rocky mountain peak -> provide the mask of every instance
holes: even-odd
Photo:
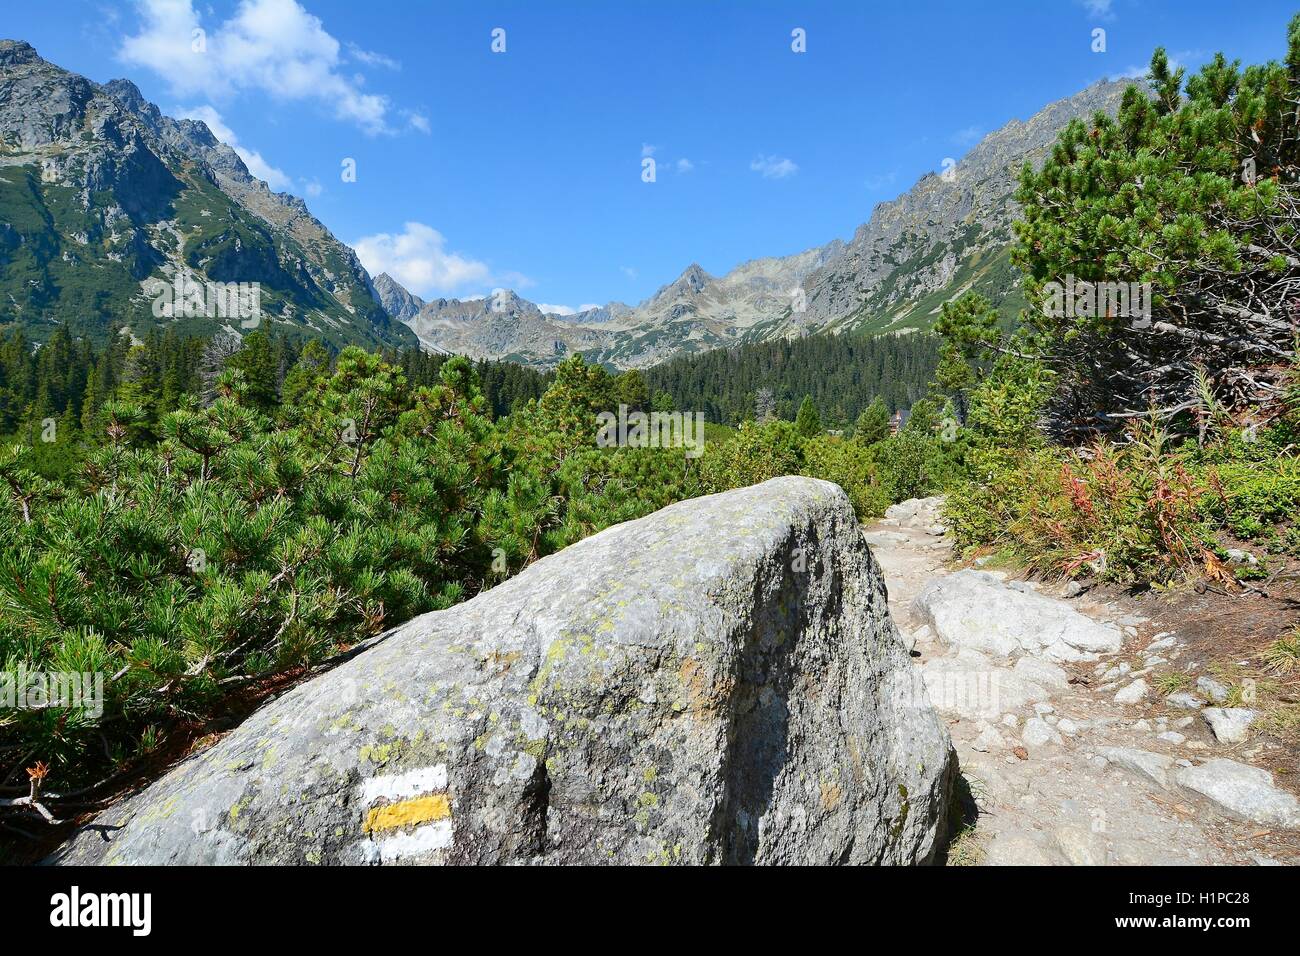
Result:
[[[683,271],[675,285],[683,286],[697,292],[703,289],[706,284],[712,281],[713,277],[698,264],[693,262]]]
[[[650,304],[677,300],[686,297],[691,297],[703,291],[715,279],[697,263],[691,263],[676,280],[658,290],[649,300]]]
[[[486,298],[489,305],[494,311],[540,310],[536,305],[522,298],[512,289],[498,289]]]
[[[372,285],[376,297],[387,313],[394,319],[406,323],[415,317],[424,305],[423,300],[412,294],[386,273],[381,273],[373,279]]]
[[[619,301],[611,301],[605,305],[579,312],[572,316],[566,317],[568,321],[585,324],[599,325],[622,320],[632,314],[633,309],[623,302]]]
[[[9,67],[37,62],[41,59],[34,48],[24,41],[2,39],[0,43],[0,66]]]
[[[146,100],[137,86],[127,79],[119,78],[110,81],[103,85],[103,90],[123,109],[144,119],[153,128],[160,126],[161,114],[159,108]]]
[[[167,283],[181,269],[207,281],[260,283],[263,317],[337,344],[396,345],[415,342],[405,327],[392,322],[371,292],[370,280],[352,252],[311,216],[301,199],[271,192],[264,183],[251,176],[242,161],[201,122],[168,118],[126,78],[99,84],[42,59],[27,42],[0,40],[0,178],[9,188],[0,191],[0,222],[10,223],[10,253],[0,273],[0,322],[17,320],[39,342],[60,322],[75,335],[101,341],[115,322],[139,336],[161,325],[178,325],[182,334],[209,334],[226,325],[226,316],[159,317],[149,307],[149,282]]]

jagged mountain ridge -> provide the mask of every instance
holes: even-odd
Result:
[[[126,79],[99,84],[44,61],[28,43],[0,39],[0,324],[18,323],[38,342],[59,322],[66,322],[75,334],[101,340],[115,324],[137,337],[154,328],[172,326],[185,333],[210,333],[233,324],[220,316],[155,316],[152,302],[159,282],[171,284],[178,270],[199,282],[259,283],[262,327],[293,331],[339,344],[414,345],[414,335],[382,309],[353,250],[334,238],[297,197],[273,192],[250,173],[235,151],[215,138],[204,122],[167,118]]]
[[[440,299],[423,302],[386,274],[376,277],[375,287],[388,314],[411,327],[427,350],[462,352],[477,358],[496,358],[549,368],[577,350],[589,359],[621,367],[645,367],[683,353],[725,347],[738,341],[739,334],[789,307],[794,289],[815,269],[832,261],[846,245],[838,239],[826,246],[783,258],[764,258],[745,263],[718,279],[693,262],[677,279],[634,308],[617,301],[565,317],[543,312],[538,306],[510,291],[479,299]]]
[[[406,323],[417,315],[424,304],[423,300],[409,292],[386,273],[382,273],[374,278],[372,285],[376,297],[389,316],[399,321]]]
[[[810,277],[807,312],[787,318],[780,331],[793,327],[837,330],[852,328],[880,331],[929,327],[943,302],[970,288],[978,288],[1012,315],[1024,305],[1007,255],[1012,238],[1011,225],[1019,212],[1014,197],[1020,170],[1026,162],[1041,166],[1061,130],[1074,118],[1090,118],[1098,112],[1117,115],[1125,90],[1134,83],[1127,81],[1101,81],[1070,97],[1051,103],[1026,121],[1014,120],[982,139],[951,171],[949,182],[942,174],[928,174],[898,199],[879,204],[868,221],[858,228],[842,255]]]
[[[609,337],[600,330],[570,323],[541,311],[537,305],[521,298],[514,291],[502,290],[487,297],[463,300],[442,298],[426,302],[406,290],[386,273],[381,273],[374,281],[376,296],[390,315],[410,328],[426,351],[467,354],[477,358],[491,358],[543,366],[554,365],[573,352],[595,353],[604,349]]]
[[[680,354],[822,331],[902,331],[930,328],[943,302],[973,288],[987,295],[1010,318],[1024,305],[1010,257],[1011,225],[1018,211],[1013,197],[1023,163],[1042,163],[1061,129],[1073,118],[1089,118],[1098,111],[1115,115],[1130,81],[1102,81],[1074,95],[1047,105],[1026,121],[1014,120],[983,138],[953,169],[951,180],[930,172],[897,199],[878,204],[848,243],[840,239],[791,256],[754,259],[716,278],[694,262],[677,278],[631,309],[619,302],[566,317],[546,316],[525,300],[512,315],[520,325],[506,336],[498,319],[475,329],[473,317],[481,312],[455,299],[426,304],[422,313],[421,342],[483,357],[506,357],[542,366],[551,366],[571,350],[582,350],[588,358],[625,368],[649,366]]]

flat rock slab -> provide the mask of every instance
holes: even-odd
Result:
[[[1057,665],[1039,658],[1025,656],[1019,659],[1014,666],[1013,670],[1019,676],[1038,685],[1051,689],[1066,690],[1069,686],[1069,677],[1066,671]]]
[[[1124,642],[1119,628],[1095,621],[1062,602],[1028,590],[1012,588],[990,573],[968,569],[935,579],[918,594],[913,605],[915,615],[931,625],[941,640],[950,645],[973,649],[1004,658],[1028,654],[1066,662],[1096,660],[1100,654],[1118,653]]]
[[[885,517],[895,521],[915,524],[922,523],[929,525],[934,523],[934,518],[939,512],[944,502],[943,496],[937,496],[921,499],[909,499],[886,508]]]
[[[887,610],[884,582],[842,490],[828,482],[782,477],[754,487],[680,503],[585,539],[456,608],[421,616],[383,636],[344,664],[293,689],[136,796],[108,810],[55,854],[51,862],[149,864],[338,863],[920,863],[932,860],[943,839],[954,761],[949,735],[927,699]]]
[[[1111,764],[1152,782],[1163,788],[1168,788],[1171,783],[1170,775],[1176,768],[1176,762],[1173,757],[1133,748],[1109,747],[1101,750],[1100,754]]]
[[[866,542],[873,547],[883,547],[900,544],[905,544],[911,540],[908,536],[899,532],[885,531],[878,531],[870,532],[864,531],[863,535]]]
[[[1029,704],[1047,700],[1051,695],[1049,690],[1015,670],[996,664],[989,656],[970,649],[960,649],[954,654],[926,661],[921,670],[929,700],[942,712],[954,713],[964,717],[992,720],[1007,711],[1016,710]]]
[[[1300,829],[1300,800],[1290,794],[1275,787],[1270,773],[1266,770],[1223,758],[1215,758],[1198,766],[1182,768],[1175,772],[1174,779],[1180,786],[1207,798],[1231,814],[1254,823],[1290,829]]]

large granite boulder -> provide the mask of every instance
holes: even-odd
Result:
[[[757,486],[681,503],[593,535],[454,609],[424,615],[386,634],[342,665],[289,691],[142,792],[105,812],[56,854],[52,863],[783,863],[928,863],[942,845],[954,761],[947,731],[930,706],[887,611],[885,586],[842,489],[810,478],[780,478]]]

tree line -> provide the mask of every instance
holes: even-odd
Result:
[[[153,330],[140,341],[115,331],[101,347],[86,339],[75,339],[66,325],[60,325],[39,349],[18,326],[0,336],[0,437],[37,438],[51,418],[57,430],[70,436],[90,428],[107,403],[115,398],[139,403],[150,422],[156,423],[188,394],[211,399],[218,375],[228,367],[243,371],[249,400],[265,412],[280,403],[286,389],[302,388],[291,373],[303,357],[316,364],[332,362],[338,352],[321,342],[275,332],[256,331],[242,337],[226,334],[210,338]],[[506,414],[519,403],[540,398],[555,375],[504,361],[482,360],[473,364],[489,414],[495,419]],[[450,356],[411,350],[381,352],[383,360],[401,369],[412,386],[433,385]]]
[[[652,394],[667,393],[677,408],[704,412],[709,421],[733,425],[770,414],[792,421],[804,397],[810,395],[824,423],[833,428],[847,427],[878,396],[891,412],[907,408],[928,394],[928,385],[939,363],[939,339],[927,334],[869,336],[850,334],[814,334],[802,338],[740,345],[732,348],[676,358],[646,370],[645,379]]]

